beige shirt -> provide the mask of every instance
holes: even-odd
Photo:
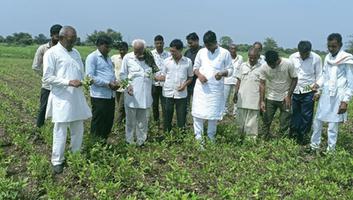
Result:
[[[240,85],[238,93],[238,98],[237,107],[240,108],[246,109],[259,110],[259,103],[260,95],[259,91],[260,79],[260,75],[261,63],[257,63],[256,65],[252,66],[247,62],[245,63],[244,63],[239,67],[238,72],[236,76],[240,81]]]
[[[43,58],[46,51],[51,48],[50,42],[47,43],[42,45],[38,47],[38,48],[36,52],[33,60],[32,69],[41,76],[43,75]],[[42,81],[42,88],[49,90],[50,90],[50,86],[48,84],[44,84]]]
[[[273,69],[269,67],[267,63],[261,66],[260,73],[260,79],[266,81],[267,99],[277,101],[283,101],[288,92],[290,85],[292,81],[292,78],[297,78],[297,75],[296,70],[293,64],[289,59],[285,58],[281,58],[281,62],[280,63],[277,67]]]
[[[117,81],[120,80],[120,73],[122,62],[122,58],[120,54],[115,54],[117,55],[113,55],[111,58],[112,61],[114,65],[115,71],[115,76]]]

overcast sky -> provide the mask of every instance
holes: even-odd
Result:
[[[296,47],[299,40],[308,40],[312,41],[314,49],[326,50],[326,36],[333,32],[341,33],[345,42],[350,39],[349,35],[353,34],[353,0],[244,0],[240,1],[234,0],[179,0],[175,1],[161,0],[94,0],[61,0],[57,1],[43,0],[1,0],[0,25],[0,35],[6,36],[16,32],[28,32],[34,35],[41,33],[49,35],[49,27],[53,24],[71,25],[76,28],[79,36],[83,38],[95,30],[104,30],[111,28],[122,33],[123,39],[129,42],[136,38],[143,38],[151,45],[155,35],[159,34],[163,35],[167,45],[173,39],[177,38],[185,40],[187,34],[194,31],[198,33],[201,39],[204,32],[211,30],[216,32],[218,39],[224,35],[228,35],[237,43],[246,43],[251,44],[255,41],[262,41],[267,37],[273,37],[277,42],[279,46],[291,48]]]

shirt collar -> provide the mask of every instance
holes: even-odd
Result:
[[[161,56],[163,56],[167,53],[164,49],[163,51],[160,55],[156,49],[152,50],[157,54]]]
[[[246,63],[249,68],[252,69],[256,68],[261,66],[261,63],[260,62],[256,62],[258,63],[253,66],[250,65],[249,61],[246,62]]]
[[[199,47],[194,49],[190,48],[189,47],[190,52],[194,54],[195,54],[203,47],[199,46],[197,46]]]
[[[96,48],[96,52],[97,56],[102,57],[104,57],[101,52],[97,49]]]
[[[179,59],[179,63],[181,61],[185,61],[188,59],[184,56],[182,56],[180,60]],[[173,57],[171,56],[170,56],[166,59],[173,61],[175,61]]]
[[[65,52],[70,53],[60,42],[60,40],[57,44],[58,47],[63,49]],[[73,50],[72,48],[72,50],[71,53]]]
[[[209,53],[214,54],[218,53],[220,51],[220,47],[218,44],[217,47],[214,52],[215,53],[213,53],[205,47]]]
[[[298,52],[297,51],[296,58],[301,59],[303,59],[300,57],[300,53]],[[311,51],[308,58],[313,58],[313,54]]]

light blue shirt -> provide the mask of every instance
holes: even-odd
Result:
[[[86,75],[90,76],[93,80],[93,84],[90,87],[90,96],[96,98],[102,98],[107,99],[114,98],[116,93],[115,91],[110,89],[108,84],[111,82],[116,80],[115,75],[113,64],[110,58],[108,57],[105,59],[98,49],[97,50],[88,55],[87,59],[86,60]]]

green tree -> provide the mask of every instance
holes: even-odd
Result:
[[[229,48],[229,47],[233,42],[234,41],[230,38],[232,37],[226,36],[222,36],[220,39],[220,45],[224,48]]]
[[[96,41],[98,36],[100,35],[104,35],[105,34],[109,36],[113,39],[114,43],[117,43],[122,41],[122,37],[121,33],[109,28],[105,31],[98,31],[96,30],[92,33],[88,35],[87,36],[86,43],[91,44],[95,44]]]
[[[4,37],[0,35],[0,43],[4,43],[5,42],[5,38]]]
[[[39,35],[34,37],[34,42],[37,44],[43,44],[49,41],[49,40],[44,34],[40,33],[41,34],[37,34]]]
[[[7,36],[5,40],[6,43],[20,45],[29,45],[33,44],[33,39],[31,35],[28,33],[21,32],[17,33],[13,33],[13,35]]]
[[[79,37],[77,37],[76,41],[76,45],[80,46],[81,45],[85,45],[81,42],[81,38]]]
[[[278,50],[278,46],[276,41],[271,37],[267,37],[266,39],[265,37],[265,40],[263,44],[263,51],[265,52],[269,50]]]
[[[247,52],[250,48],[251,46],[252,48],[252,45],[246,44],[237,44],[237,50],[241,52]]]
[[[346,44],[347,48],[346,51],[350,53],[353,53],[353,35],[350,35],[347,37],[351,38]]]

